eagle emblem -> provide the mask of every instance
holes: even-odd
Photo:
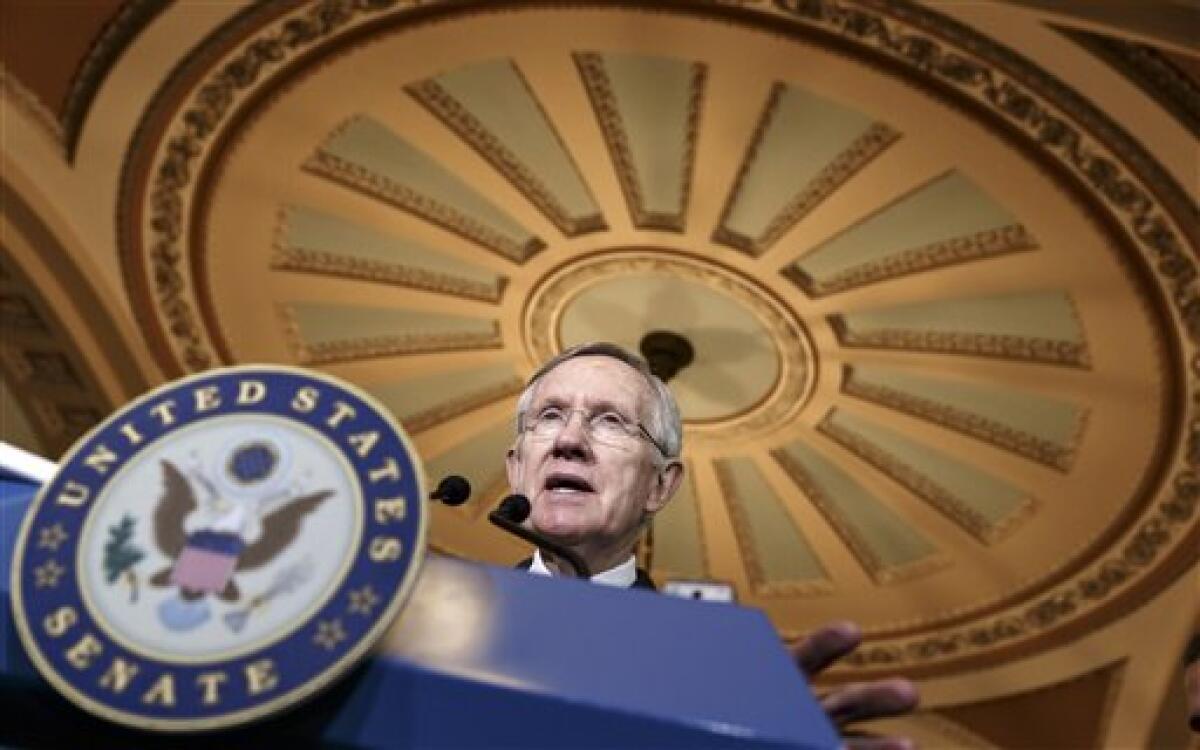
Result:
[[[328,489],[297,496],[294,488],[255,492],[256,485],[266,485],[278,462],[278,453],[268,444],[257,442],[237,447],[225,467],[226,474],[245,490],[239,498],[222,491],[197,468],[188,475],[170,460],[161,459],[163,481],[162,494],[153,512],[153,538],[157,547],[171,562],[150,576],[148,582],[154,588],[176,587],[179,598],[163,600],[158,613],[164,625],[176,631],[190,630],[208,620],[209,610],[204,600],[209,594],[226,603],[237,603],[242,597],[236,574],[263,568],[293,543],[299,534],[305,519],[334,493]],[[237,630],[238,618],[226,621]]]
[[[117,410],[72,447],[26,511],[12,561],[13,621],[29,660],[69,701],[98,716],[147,731],[193,732],[230,727],[287,710],[350,670],[385,633],[414,586],[425,548],[427,522],[423,468],[405,434],[388,411],[356,388],[322,373],[287,367],[248,365],[205,371],[155,389]]]

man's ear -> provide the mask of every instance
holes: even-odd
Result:
[[[505,461],[506,473],[509,486],[511,491],[515,492],[519,491],[520,477],[520,472],[521,468],[516,443],[506,453]]]
[[[661,469],[658,473],[645,509],[649,513],[656,513],[665,507],[680,485],[684,472],[684,467],[681,461],[673,460]]]

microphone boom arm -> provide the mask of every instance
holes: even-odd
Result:
[[[496,510],[491,511],[488,515],[488,520],[500,528],[540,548],[547,550],[557,557],[566,560],[575,570],[577,577],[587,579],[591,577],[591,573],[587,565],[578,554],[554,542],[531,530],[524,528],[517,522],[508,517],[506,513],[510,506],[506,499]],[[527,505],[529,500],[522,498]]]

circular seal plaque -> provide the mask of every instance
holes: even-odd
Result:
[[[424,554],[427,517],[422,469],[405,434],[382,407],[346,384],[314,372],[271,366],[246,366],[206,372],[159,388],[118,411],[74,446],[31,506],[20,532],[12,568],[12,600],[18,631],[32,662],[57,690],[87,711],[120,723],[159,731],[193,731],[228,727],[274,714],[316,693],[352,667],[389,626],[410,592]]]

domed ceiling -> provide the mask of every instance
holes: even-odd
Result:
[[[601,338],[635,348],[649,331],[672,331],[691,342],[696,358],[670,382],[684,413],[686,482],[639,552],[657,579],[713,579],[734,584],[740,602],[762,607],[787,638],[834,617],[859,620],[870,642],[845,669],[854,678],[896,669],[933,677],[1044,650],[1114,618],[1170,583],[1197,557],[1200,446],[1196,205],[1165,167],[1098,108],[1021,54],[925,6],[868,0],[763,4],[596,4],[360,2],[254,6],[234,16],[181,60],[141,115],[122,174],[116,212],[121,279],[157,365],[170,377],[227,363],[278,362],[317,368],[357,383],[392,409],[414,438],[430,479],[461,472],[476,490],[464,508],[436,508],[432,543],[447,553],[508,564],[522,552],[484,519],[506,490],[501,459],[512,438],[514,398],[540,361],[573,344]]]

